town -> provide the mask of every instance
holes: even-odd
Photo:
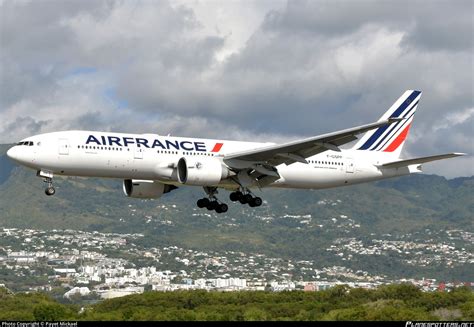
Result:
[[[390,279],[383,275],[371,275],[368,271],[354,270],[344,266],[319,267],[314,261],[308,260],[295,261],[281,258],[269,257],[263,254],[226,251],[201,251],[170,246],[148,248],[139,244],[144,234],[126,234],[91,232],[72,230],[44,230],[5,228],[0,230],[0,268],[2,272],[1,285],[12,291],[47,291],[60,290],[61,296],[67,299],[85,297],[99,299],[112,298],[151,290],[162,291],[189,290],[197,289],[225,291],[258,290],[280,291],[291,290],[317,291],[343,284],[353,287],[374,288],[384,284],[408,282],[416,285],[425,291],[448,290],[458,286],[473,285],[472,281],[438,281],[427,276],[422,279]],[[406,256],[406,263],[423,266],[442,261],[445,265],[474,264],[474,254],[462,248],[442,243],[419,243],[415,241],[417,235],[405,235],[406,239],[396,241],[376,239],[366,242],[353,238],[338,238],[324,250],[340,257],[345,261],[350,261],[354,255],[390,255]],[[474,234],[460,230],[445,231],[451,239],[472,242]]]

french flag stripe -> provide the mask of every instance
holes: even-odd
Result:
[[[403,114],[403,113],[412,102],[419,96],[421,92],[419,91],[413,91],[410,95],[395,111],[390,117],[392,118],[396,118]],[[366,150],[370,148],[381,136],[388,128],[390,126],[388,125],[381,127],[375,131],[373,135],[358,149],[360,150]]]
[[[212,152],[219,152],[221,149],[223,145],[223,143],[216,143],[214,147],[211,151]]]
[[[404,125],[406,123],[407,119],[406,119],[393,124],[392,124],[389,130],[379,141],[371,150],[380,150],[379,146],[386,140],[390,134],[390,138],[394,136],[396,134],[400,126]],[[403,118],[405,118],[410,114],[412,110],[416,110],[416,107],[419,101],[416,101],[412,107],[408,110],[407,110],[403,116]],[[392,135],[392,133],[396,128],[397,130]],[[413,115],[414,111],[412,114]]]
[[[411,124],[409,124],[403,131],[384,151],[385,152],[391,152],[395,151],[406,138],[410,128]]]

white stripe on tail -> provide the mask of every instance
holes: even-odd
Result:
[[[390,108],[378,121],[385,120],[389,118],[402,118],[399,122],[389,125],[383,126],[375,130],[367,132],[355,145],[352,149],[356,150],[377,151],[390,153],[394,156],[399,157],[407,136],[417,108],[421,95],[421,91],[413,90],[407,90]]]

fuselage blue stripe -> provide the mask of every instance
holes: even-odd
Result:
[[[390,117],[391,118],[396,118],[401,114],[402,114],[407,107],[416,99],[421,92],[419,91],[413,91],[409,97],[400,105]],[[386,130],[388,129],[389,125],[388,125],[381,127],[375,131],[373,135],[358,149],[361,150],[365,150],[371,147]]]

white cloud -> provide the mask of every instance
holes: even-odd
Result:
[[[0,3],[0,42],[2,49],[0,79],[0,142],[12,142],[35,133],[66,129],[93,129],[135,132],[153,132],[212,137],[282,141],[300,136],[314,135],[376,120],[407,89],[422,89],[423,95],[406,147],[409,154],[422,155],[454,151],[471,152],[473,111],[472,5],[469,1],[403,2],[366,1],[362,2],[314,1],[172,1],[66,1],[52,0],[25,2],[4,1]],[[446,160],[459,173],[469,171],[468,160]],[[447,169],[439,168],[446,175]]]
[[[468,108],[464,110],[456,112],[448,113],[443,117],[440,118],[439,122],[434,125],[433,127],[433,131],[437,131],[437,130],[449,128],[463,123],[467,121],[469,118],[474,117],[474,108]]]
[[[285,6],[286,0],[251,0],[237,1],[181,0],[177,0],[172,3],[173,8],[178,8],[181,6],[192,9],[197,19],[203,26],[202,34],[207,35],[217,34],[225,39],[225,45],[215,54],[215,58],[218,62],[222,62],[230,56],[237,53],[244,47],[246,42],[259,27],[268,12],[272,10],[280,10]]]

